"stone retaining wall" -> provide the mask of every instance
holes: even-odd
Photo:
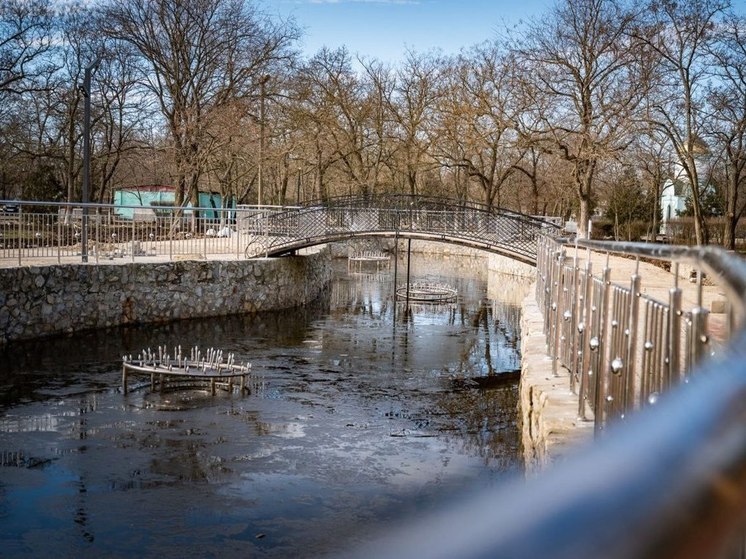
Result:
[[[269,259],[222,261],[193,260],[170,262],[33,266],[0,269],[0,343],[95,328],[272,310],[303,305],[315,299],[331,279],[330,253],[327,249],[312,255]]]
[[[509,257],[490,253],[488,256],[488,270],[491,272],[495,271],[501,273],[526,278],[536,279],[536,266],[529,265]]]
[[[551,359],[547,354],[546,338],[543,329],[543,316],[536,301],[534,285],[522,303],[521,324],[522,369],[519,390],[519,410],[521,421],[524,462],[527,473],[535,472],[562,458],[569,450],[586,441],[591,441],[593,434],[593,422],[578,420],[578,398],[571,392],[568,372],[561,367],[557,376],[553,376]]]

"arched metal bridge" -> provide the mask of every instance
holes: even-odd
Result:
[[[532,265],[536,264],[537,236],[541,234],[555,236],[561,231],[558,225],[546,220],[503,209],[490,208],[484,205],[440,197],[401,195],[375,195],[377,196],[332,198],[322,203],[312,202],[300,206],[261,210],[241,217],[241,228],[249,232],[250,238],[246,250],[246,257],[280,256],[304,247],[362,237],[386,237],[416,239],[445,242],[479,249],[503,255]]]

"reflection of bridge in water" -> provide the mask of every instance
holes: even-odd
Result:
[[[381,237],[415,239],[446,242],[504,255],[529,264],[536,264],[537,239],[540,234],[557,235],[559,227],[550,221],[507,210],[447,198],[403,195],[378,195],[380,196],[334,198],[322,203],[313,203],[271,212],[259,212],[243,218],[239,228],[249,231],[250,237],[246,249],[246,257],[276,256],[292,252],[298,249],[330,242],[366,237]]]

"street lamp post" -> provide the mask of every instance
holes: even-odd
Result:
[[[299,163],[298,165],[297,172],[296,193],[296,205],[300,205],[301,203],[300,193],[301,187],[301,167]]]
[[[263,181],[264,154],[265,146],[265,110],[266,84],[270,77],[269,75],[264,75],[260,81],[260,140],[259,153],[258,176],[258,194],[257,203],[260,208],[262,205]]]
[[[91,76],[94,69],[98,66],[100,59],[98,58],[84,69],[84,80],[82,91],[84,98],[84,120],[83,143],[83,166],[82,189],[82,225],[81,248],[82,262],[88,262],[88,211],[89,195],[90,173],[90,134],[91,106],[90,102]]]

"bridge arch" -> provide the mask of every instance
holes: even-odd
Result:
[[[425,240],[443,242],[474,248],[502,255],[532,265],[536,265],[537,249],[537,238],[541,235],[557,236],[561,231],[559,225],[547,220],[499,208],[493,208],[480,204],[441,197],[402,195],[377,195],[333,198],[323,202],[310,202],[299,206],[276,209],[257,210],[239,217],[241,229],[248,232],[250,237],[246,249],[246,257],[279,256],[303,248],[326,243],[366,237],[381,237]]]

